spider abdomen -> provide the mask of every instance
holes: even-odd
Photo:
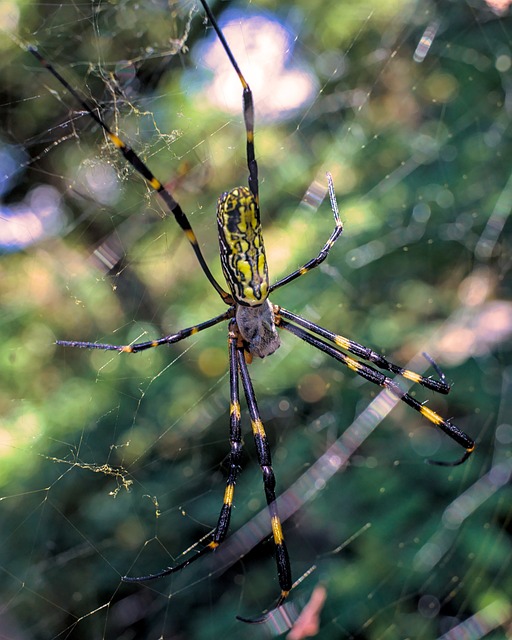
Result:
[[[241,186],[224,193],[219,197],[217,205],[217,219],[219,235],[220,256],[223,273],[230,290],[236,303],[246,306],[259,306],[267,299],[269,285],[268,270],[261,227],[259,208],[256,198],[248,188]]]

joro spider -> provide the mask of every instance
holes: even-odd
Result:
[[[115,351],[132,354],[163,345],[171,345],[224,321],[228,321],[228,340],[230,391],[229,469],[223,501],[216,527],[210,535],[210,540],[191,558],[153,574],[121,578],[126,582],[144,582],[164,577],[181,570],[221,544],[228,532],[236,484],[240,469],[242,444],[239,384],[240,379],[247,405],[271,523],[280,593],[274,608],[283,604],[292,587],[290,563],[276,502],[275,483],[270,450],[260,415],[248,367],[254,357],[262,358],[271,355],[281,345],[277,329],[283,329],[343,364],[357,375],[388,390],[463,447],[466,451],[459,460],[448,462],[427,460],[432,464],[454,466],[464,463],[476,447],[474,441],[454,424],[404,392],[394,380],[372,366],[397,375],[438,393],[447,394],[450,389],[444,375],[433,361],[429,358],[438,378],[426,377],[392,363],[371,349],[330,331],[269,301],[269,294],[307,273],[321,264],[343,231],[331,175],[327,174],[328,191],[335,224],[333,232],[318,254],[292,273],[270,285],[259,212],[258,170],[254,144],[254,110],[252,92],[234,57],[222,32],[205,0],[200,1],[241,83],[243,90],[243,114],[246,132],[246,154],[248,170],[248,187],[238,186],[222,194],[217,201],[217,218],[221,265],[228,291],[217,282],[204,259],[195,234],[185,214],[172,194],[153,174],[146,165],[125,142],[118,137],[84,99],[34,47],[27,48],[71,95],[100,127],[125,158],[161,198],[185,234],[207,279],[228,307],[226,311],[203,322],[155,340],[127,345],[118,345],[59,340],[57,344],[64,346]],[[263,622],[269,613],[253,619],[239,618],[247,622]],[[358,361],[344,352],[357,356]]]

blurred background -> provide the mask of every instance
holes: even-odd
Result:
[[[413,387],[414,397],[452,420],[478,443],[475,453],[463,466],[447,468],[424,465],[424,458],[456,460],[464,451],[401,402],[387,417],[374,410],[379,425],[333,476],[320,463],[380,391],[287,333],[274,356],[249,367],[272,449],[278,494],[287,490],[295,506],[284,524],[296,585],[285,613],[291,622],[321,586],[327,598],[311,613],[312,632],[299,619],[290,638],[306,637],[317,628],[321,638],[502,638],[511,636],[511,357],[512,310],[510,273],[512,26],[508,2],[254,0],[210,3],[254,92],[261,206],[271,281],[281,278],[315,255],[334,228],[324,173],[332,172],[345,231],[323,266],[275,293],[272,301],[430,376],[434,374],[421,352],[432,355],[454,387],[447,398]],[[24,47],[34,44],[148,164],[186,210],[213,273],[221,280],[215,214],[217,195],[247,180],[241,88],[199,6],[190,1],[44,3],[4,0],[0,4],[1,93],[0,170],[3,203],[0,224],[1,375],[0,400],[0,637],[12,640],[63,638],[220,638],[227,634],[264,638],[287,633],[288,621],[279,613],[264,625],[244,626],[234,616],[254,616],[272,605],[279,592],[269,530],[250,525],[265,504],[247,413],[243,411],[244,457],[231,525],[239,549],[233,557],[204,558],[177,575],[141,586],[121,583],[122,575],[138,575],[168,567],[215,526],[225,487],[229,427],[226,324],[222,324],[181,343],[135,355],[56,347],[57,338],[124,344],[163,336],[221,313],[224,305],[207,281],[173,217],[105,139],[100,129]]]

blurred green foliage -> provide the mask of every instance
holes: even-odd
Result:
[[[310,184],[332,171],[346,230],[325,265],[275,294],[275,302],[388,355],[394,362],[427,366],[418,354],[427,349],[455,384],[448,399],[414,391],[478,441],[477,453],[462,467],[448,469],[423,465],[424,457],[455,459],[460,451],[407,407],[398,405],[340,474],[284,524],[295,578],[318,566],[291,594],[300,608],[320,581],[328,590],[320,621],[322,638],[436,638],[492,601],[511,606],[510,486],[498,488],[458,527],[442,529],[447,506],[481,479],[492,465],[509,460],[510,332],[510,80],[512,27],[509,15],[497,15],[481,0],[458,2],[260,1],[236,8],[277,15],[298,38],[293,55],[305,62],[320,86],[313,103],[279,123],[255,124],[263,220],[273,281],[315,255],[333,228],[329,205],[299,204]],[[228,570],[210,576],[201,560],[177,576],[147,586],[122,584],[120,577],[166,567],[214,526],[222,498],[228,448],[228,395],[226,327],[221,325],[180,344],[132,356],[56,348],[55,338],[121,343],[161,336],[220,313],[223,305],[205,280],[172,218],[105,141],[97,127],[22,47],[2,37],[0,142],[16,160],[16,172],[4,195],[4,207],[16,207],[40,185],[51,186],[61,195],[64,216],[56,232],[0,259],[2,319],[0,425],[0,545],[1,593],[0,634],[12,638],[222,638],[225,634],[267,637],[265,627],[243,627],[234,616],[256,614],[272,603],[278,591],[271,541],[266,540]],[[189,53],[209,33],[192,2],[28,3],[4,2],[3,29],[19,14],[17,34],[24,42],[36,44],[103,113],[171,189],[189,216],[214,273],[220,278],[213,203],[220,192],[246,180],[242,118],[218,110],[189,82],[208,73]],[[287,488],[338,438],[378,391],[286,334],[281,349],[269,359],[252,365],[251,372],[273,453],[279,492]],[[260,476],[246,420],[244,470],[236,490],[233,532],[265,506]],[[428,571],[418,568],[418,551],[442,533],[448,550]],[[96,170],[114,179],[100,202],[85,178]],[[414,50],[429,25],[436,35],[423,62],[414,61]],[[97,258],[106,247],[115,249],[118,262],[108,271]],[[494,244],[483,243],[491,223],[498,229]],[[234,3],[214,3],[216,15]],[[330,553],[355,536],[341,551]]]

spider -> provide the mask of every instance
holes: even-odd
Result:
[[[359,376],[388,390],[401,401],[407,404],[465,449],[461,458],[453,462],[429,461],[433,464],[455,466],[464,462],[475,449],[475,442],[454,424],[404,392],[395,380],[377,369],[395,374],[436,392],[447,394],[450,388],[444,375],[434,361],[427,356],[438,378],[426,377],[392,363],[371,349],[322,327],[271,302],[268,295],[319,266],[326,258],[343,231],[331,175],[327,174],[328,193],[335,225],[334,229],[318,255],[275,283],[270,284],[260,221],[258,173],[254,142],[254,110],[252,92],[214,16],[205,0],[200,0],[209,20],[219,39],[242,86],[248,173],[248,187],[238,186],[222,194],[217,201],[217,217],[220,259],[227,290],[216,280],[208,267],[187,217],[171,192],[162,184],[129,146],[114,133],[102,118],[49,62],[31,45],[28,50],[72,96],[98,125],[123,156],[161,198],[185,234],[206,277],[228,308],[224,312],[200,323],[155,340],[127,345],[118,345],[59,340],[57,344],[62,346],[115,351],[132,354],[163,345],[174,344],[227,320],[230,388],[229,468],[223,502],[215,529],[209,536],[209,540],[193,557],[155,573],[136,577],[126,575],[121,579],[126,582],[144,582],[160,578],[181,570],[204,555],[218,548],[227,535],[233,506],[235,486],[240,472],[242,444],[239,381],[241,382],[248,409],[271,524],[280,593],[274,608],[281,607],[292,588],[292,577],[289,558],[276,503],[275,480],[270,451],[248,368],[254,357],[263,358],[275,352],[280,346],[279,329],[286,331],[338,361]],[[246,622],[262,622],[269,616],[269,612],[253,619],[239,618]]]

